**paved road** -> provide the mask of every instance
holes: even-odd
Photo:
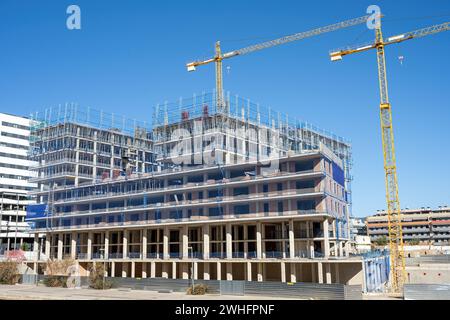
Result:
[[[218,295],[207,295],[199,296],[187,295],[181,292],[167,293],[159,293],[155,291],[120,289],[98,290],[82,288],[80,289],[52,288],[43,286],[23,285],[20,284],[16,285],[0,285],[0,300],[200,300],[198,299],[207,300],[261,300],[265,299],[272,300],[286,300],[283,298],[256,296],[242,296]]]

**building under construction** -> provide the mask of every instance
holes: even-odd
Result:
[[[45,246],[40,246],[36,238],[34,249],[38,258],[32,263],[36,272],[42,272],[46,259],[76,258],[83,274],[91,261],[104,261],[110,276],[141,278],[150,277],[230,280],[335,283],[352,284],[364,282],[362,258],[349,258],[350,170],[351,159],[350,144],[343,139],[300,121],[236,96],[227,95],[223,105],[217,105],[214,94],[204,94],[156,106],[151,133],[136,124],[132,133],[104,121],[88,125],[86,118],[79,124],[79,116],[73,108],[70,118],[58,116],[56,121],[38,122],[33,135],[32,154],[41,163],[37,169],[39,173],[41,213],[30,212],[29,220],[35,223],[34,233],[46,232]],[[53,152],[62,153],[64,149],[75,152],[70,161],[62,154],[57,163],[76,170],[60,180],[61,175],[42,171],[43,161]],[[144,155],[144,159],[136,157],[133,170],[120,175],[102,176],[130,163],[130,157],[120,157],[115,148],[132,147]],[[92,153],[89,180],[80,174],[81,160]],[[55,146],[51,136],[73,144],[67,148],[60,141],[50,153],[49,146]],[[126,144],[120,143],[114,137],[124,137]],[[104,166],[97,166],[101,155]],[[87,144],[91,146],[89,150],[80,147]],[[108,145],[107,153],[99,154]],[[104,135],[111,139],[106,145]]]

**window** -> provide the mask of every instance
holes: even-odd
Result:
[[[296,181],[296,189],[303,189],[310,188],[314,188],[314,181],[312,180],[308,180],[310,181]]]
[[[237,214],[248,214],[250,210],[249,205],[237,205],[235,206],[234,207],[234,213]]]
[[[266,193],[268,192],[268,184],[264,184],[263,187],[263,192]]]
[[[267,213],[269,212],[269,203],[264,203],[264,212]]]
[[[102,217],[94,217],[94,224],[98,224],[102,222]]]
[[[282,191],[283,189],[283,184],[281,183],[277,183],[277,191]]]
[[[1,132],[1,135],[4,136],[14,138],[25,140],[29,141],[29,137],[23,135],[15,134],[7,132]]]
[[[130,219],[130,221],[138,221],[139,219],[139,214],[131,214]]]
[[[111,216],[108,216],[108,223],[114,223],[114,219],[115,220],[113,215],[109,215]]]
[[[244,195],[248,195],[249,193],[249,188],[247,187],[241,187],[237,188],[234,188],[233,191],[233,195],[235,196]]]
[[[278,213],[282,213],[283,211],[283,202],[281,201],[279,202],[278,203]]]
[[[198,197],[199,199],[203,199],[203,191],[199,191],[201,192],[198,192]]]
[[[297,201],[297,210],[314,210],[315,208],[315,201],[313,200],[304,200],[302,201]]]
[[[223,211],[222,207],[212,207],[214,208],[209,208],[209,216],[219,216],[223,215]]]
[[[2,125],[5,126],[19,129],[26,130],[30,130],[30,127],[28,126],[18,124],[14,123],[6,122],[7,121],[2,121]]]

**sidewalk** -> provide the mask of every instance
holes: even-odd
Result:
[[[186,294],[181,292],[167,293],[159,293],[155,291],[120,289],[99,290],[82,288],[82,289],[53,288],[43,286],[23,285],[0,285],[0,300],[268,300],[289,300],[282,298],[258,296],[238,296],[211,294],[195,296]]]

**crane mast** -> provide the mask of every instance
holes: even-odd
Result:
[[[384,163],[386,196],[388,219],[388,229],[392,278],[391,285],[392,292],[400,292],[406,279],[401,214],[401,209],[399,200],[396,162],[393,131],[392,110],[389,100],[388,89],[385,55],[385,46],[416,38],[422,37],[450,30],[450,22],[432,26],[390,37],[384,40],[381,28],[381,24],[375,28],[375,41],[369,44],[337,50],[330,53],[330,57],[332,61],[342,60],[342,56],[362,52],[376,48],[380,97],[380,118]]]
[[[386,193],[386,197],[388,216],[388,225],[389,245],[391,258],[392,282],[392,290],[397,293],[403,285],[405,277],[405,267],[403,241],[401,217],[401,210],[398,192],[398,186],[394,139],[392,117],[392,110],[389,102],[385,55],[382,31],[381,26],[375,29],[378,70],[380,97],[380,116],[384,162]]]

